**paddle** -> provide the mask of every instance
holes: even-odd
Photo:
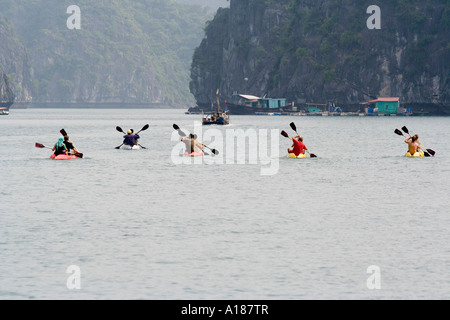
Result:
[[[297,133],[298,136],[298,134],[297,129],[295,124],[296,123],[292,122],[291,121],[290,126],[292,129],[293,130]]]
[[[74,152],[74,156],[75,155],[80,158],[83,158],[84,155],[82,154],[84,153]],[[60,130],[60,133],[64,136],[68,136],[68,135],[64,128]]]
[[[173,123],[173,128],[178,131],[178,134],[182,137],[186,137],[187,135],[180,129],[178,125],[174,124]],[[219,155],[219,151],[215,149],[211,149],[211,148],[205,145],[203,146],[205,147],[212,151],[213,154],[218,155]]]
[[[137,134],[138,134],[143,131],[147,130],[149,128],[149,124],[146,124],[141,130],[136,133]],[[122,129],[121,127],[117,126],[116,125],[116,130],[122,133],[126,134]]]
[[[116,129],[118,132],[122,132],[120,133],[126,134],[122,129],[121,127],[117,126],[116,125]],[[120,149],[124,144],[123,142],[122,144],[114,148],[116,149]]]
[[[149,128],[149,124],[146,124],[141,130],[136,133],[137,134],[138,134],[143,131],[147,130]],[[126,134],[122,129],[121,127],[117,126],[116,125],[116,130],[122,133]],[[123,145],[123,143],[119,146],[114,148],[116,149],[120,149]],[[140,144],[138,145],[144,149],[148,149]]]
[[[399,129],[395,129],[395,131],[394,131],[397,135],[404,136],[404,135]]]
[[[282,131],[281,134],[282,135],[285,137],[290,139],[289,135],[284,131]]]
[[[432,156],[435,156],[436,152],[434,150],[430,149],[426,149],[426,152],[424,151],[425,156],[428,157],[429,157],[431,153]],[[403,126],[402,129],[405,133],[409,135],[409,137],[411,137],[411,133],[410,135],[408,128],[405,126]],[[404,136],[402,132],[400,130],[396,129],[395,132],[396,133]],[[430,153],[427,156],[427,152]]]
[[[300,136],[297,131],[297,130],[296,126],[294,122],[292,122],[291,121],[290,126],[292,129],[294,131]],[[316,155],[309,152],[309,150],[306,150],[310,156],[311,158],[315,158],[317,157]]]
[[[126,134],[122,129],[121,127],[117,126],[116,125],[116,130],[122,133]]]
[[[137,134],[148,129],[149,128],[149,124],[146,124],[140,131],[139,130]]]
[[[38,148],[44,149],[42,148],[52,149],[52,148],[44,146],[43,144],[39,143],[35,143],[35,147]]]
[[[183,137],[184,137],[188,136],[180,129],[178,125],[174,124],[173,123],[173,128],[178,131],[179,135]]]

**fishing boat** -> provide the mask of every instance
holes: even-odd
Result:
[[[225,110],[220,111],[219,94],[219,90],[217,90],[216,95],[216,108],[217,106],[216,112],[212,112],[208,114],[206,114],[202,112],[202,125],[229,125],[230,123],[230,113],[229,111],[226,107]]]
[[[9,110],[10,106],[14,103],[10,102],[4,103],[0,102],[0,115],[7,115],[9,114]]]

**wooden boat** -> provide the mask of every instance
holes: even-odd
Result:
[[[212,112],[205,115],[202,111],[202,125],[229,125],[230,123],[230,114],[228,110],[226,110],[220,111],[219,95],[219,91],[217,88],[216,97],[216,103],[217,107],[216,112]]]
[[[9,110],[10,106],[14,103],[7,102],[9,103],[0,103],[0,115],[7,115],[9,114]]]

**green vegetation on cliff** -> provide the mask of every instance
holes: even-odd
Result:
[[[1,66],[0,67],[0,104],[8,104],[12,102],[14,102],[15,97],[13,92],[9,84],[9,80],[7,75],[2,71]]]

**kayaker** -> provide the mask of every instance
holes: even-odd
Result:
[[[404,142],[408,144],[408,152],[412,155],[413,155],[421,150],[422,148],[418,139],[419,139],[419,136],[417,134],[413,136],[406,138]]]
[[[62,137],[60,137],[57,142],[52,149],[52,151],[54,151],[55,156],[61,155],[64,154],[68,154],[68,151],[66,146],[64,143],[64,138]]]
[[[303,138],[299,135],[298,135],[292,138],[293,142],[292,149],[288,148],[288,153],[292,153],[296,155],[297,157],[301,154],[304,154],[304,150],[308,150],[304,143],[303,142]]]
[[[182,138],[181,140],[185,145],[185,152],[189,154],[196,152],[201,152],[203,149],[205,145],[204,145],[199,141],[197,139],[198,136],[195,134],[189,134],[191,135]]]
[[[190,153],[191,151],[191,138],[192,134],[188,135],[190,136],[186,136],[182,138],[181,137],[181,142],[183,142],[185,146],[185,151],[186,153]]]
[[[64,143],[67,149],[69,155],[70,153],[71,155],[71,150],[75,151],[72,154],[80,153],[73,144],[74,143],[70,141],[69,136],[65,135],[67,136],[64,136]]]
[[[127,131],[127,135],[124,136],[124,139],[123,144],[132,147],[136,145],[139,145],[138,139],[140,139],[140,137],[138,134],[134,134],[134,130],[132,129],[131,129]]]

